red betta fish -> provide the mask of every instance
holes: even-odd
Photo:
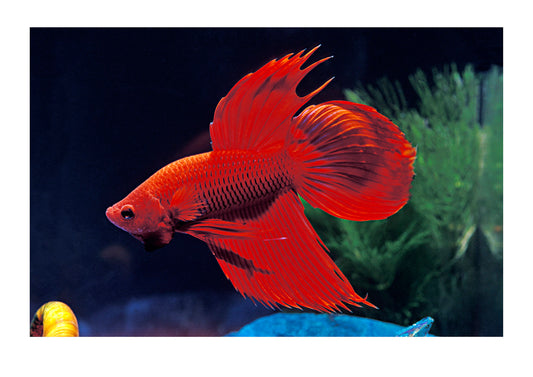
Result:
[[[109,221],[141,241],[147,250],[154,250],[168,244],[176,232],[186,233],[206,242],[226,276],[240,293],[269,307],[308,308],[324,312],[350,310],[345,304],[375,306],[355,293],[347,279],[328,255],[328,250],[307,219],[299,195],[312,205],[340,218],[359,221],[383,219],[397,212],[408,200],[416,152],[396,125],[370,107],[345,101],[333,101],[307,107],[295,118],[295,113],[312,97],[324,88],[332,79],[302,98],[296,94],[296,88],[305,75],[328,57],[300,69],[318,46],[306,53],[290,54],[278,60],[272,60],[257,71],[242,78],[218,104],[210,128],[213,151],[184,158],[171,163],[159,170],[124,198],[105,211]]]

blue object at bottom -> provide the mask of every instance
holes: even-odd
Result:
[[[407,327],[371,319],[348,315],[338,314],[289,313],[277,313],[272,315],[260,318],[244,326],[238,331],[230,333],[226,336],[238,336],[242,337],[253,336],[258,337],[262,336],[273,337],[312,337],[316,336],[331,337],[343,336],[348,337],[383,337],[406,336],[426,336],[433,322],[433,318],[427,317],[411,326]]]

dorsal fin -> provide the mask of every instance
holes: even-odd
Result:
[[[232,149],[261,151],[274,150],[284,146],[291,123],[292,118],[298,109],[327,85],[331,79],[315,90],[303,97],[296,95],[296,88],[305,75],[319,64],[330,58],[329,56],[310,65],[302,70],[301,67],[309,57],[319,46],[317,46],[304,55],[302,51],[296,55],[290,54],[278,60],[272,60],[254,73],[249,74],[242,78],[218,104],[210,128],[210,132],[213,150],[228,150]]]

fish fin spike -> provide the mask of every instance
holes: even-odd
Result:
[[[316,50],[318,46],[305,53],[289,54],[282,58],[272,60],[255,72],[247,75],[241,79],[217,105],[210,129],[213,150],[227,150],[231,149],[261,151],[271,151],[283,148],[286,143],[292,119],[296,112],[312,97],[325,87],[329,81],[315,90],[303,97],[296,95],[296,88],[309,71],[330,58],[324,58],[302,69],[300,68]]]
[[[399,128],[388,119],[369,106],[343,101],[332,101],[317,105],[312,105],[303,110],[294,120],[291,130],[292,139],[288,148],[289,153],[295,162],[295,182],[298,193],[310,204],[340,218],[359,221],[384,219],[400,210],[409,199],[409,191],[414,173],[413,168],[416,152]]]
[[[207,240],[211,235],[219,238],[236,239],[261,239],[262,231],[259,227],[249,226],[245,223],[214,218],[208,218],[189,224],[184,231],[200,239]]]
[[[173,217],[178,220],[183,221],[191,221],[195,219],[201,215],[202,203],[197,200],[194,190],[189,190],[183,187],[176,189],[171,200],[170,205]]]
[[[224,221],[242,224],[243,229],[255,229],[245,237],[228,237],[224,235],[206,233],[200,237],[206,242],[226,276],[243,296],[259,302],[268,307],[308,308],[322,312],[332,312],[350,309],[347,305],[360,306],[359,304],[373,305],[355,293],[347,279],[329,256],[328,252],[304,214],[303,207],[296,193],[292,190],[284,192],[273,198],[225,214]],[[249,237],[254,231],[258,237]]]

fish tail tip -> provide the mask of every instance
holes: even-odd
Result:
[[[369,307],[374,309],[379,310],[379,307],[365,300],[360,303],[364,304]]]
[[[368,296],[368,293],[367,293],[361,302],[362,303],[366,305],[375,309],[380,310],[378,309],[380,308],[375,305],[371,303],[367,300]]]

